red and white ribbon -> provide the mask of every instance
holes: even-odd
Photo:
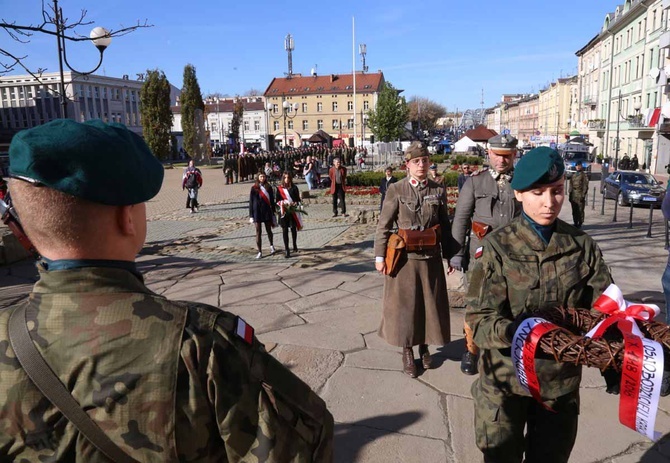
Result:
[[[288,208],[293,201],[288,190],[284,187],[279,187],[278,190],[282,199],[278,204],[280,208],[280,215],[282,218],[286,215]],[[303,223],[300,212],[292,212],[293,217],[296,224],[296,228],[299,232],[303,227]]]
[[[517,329],[513,337],[512,344],[512,359],[516,375],[522,387],[528,391],[533,397],[547,409],[553,411],[550,407],[545,404],[541,397],[539,381],[534,367],[535,353],[540,340],[546,334],[559,328],[559,327],[539,317],[531,317],[524,320]]]
[[[621,423],[654,441],[660,438],[661,433],[654,431],[664,365],[664,355],[662,347],[658,342],[645,338],[637,326],[636,320],[651,320],[660,313],[659,307],[653,304],[633,304],[625,300],[619,288],[612,283],[594,304],[594,309],[610,315],[585,335],[594,339],[602,337],[609,327],[616,324],[624,338],[624,356],[620,389],[619,419]]]

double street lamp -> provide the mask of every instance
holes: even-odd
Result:
[[[62,9],[58,7],[58,0],[53,0],[55,17],[56,33],[58,48],[58,54],[60,77],[60,99],[62,118],[67,118],[67,101],[65,93],[65,89],[63,63],[72,71],[82,75],[88,75],[93,73],[101,66],[105,49],[110,45],[111,41],[110,32],[101,27],[95,27],[88,36],[99,51],[100,55],[99,61],[97,65],[93,70],[86,72],[82,72],[75,69],[68,63],[66,53],[65,38],[65,25],[63,21]]]
[[[282,94],[281,114],[274,116],[274,105],[272,111],[268,111],[271,118],[278,119],[283,118],[283,130],[282,151],[284,151],[284,170],[287,171],[289,170],[288,165],[288,158],[285,152],[287,144],[287,119],[293,119],[297,116],[297,112],[299,108],[299,104],[297,103],[292,104],[284,98]],[[293,111],[293,115],[288,115]]]

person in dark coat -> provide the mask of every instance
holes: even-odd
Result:
[[[385,169],[385,177],[381,181],[379,189],[381,195],[380,210],[382,208],[388,187],[392,184],[398,181],[393,175],[393,170],[390,166]]]
[[[259,260],[262,256],[261,224],[264,224],[270,245],[270,254],[274,254],[273,238],[272,227],[275,226],[275,202],[273,189],[267,181],[267,176],[263,173],[258,173],[256,180],[250,191],[249,211],[250,223],[255,224],[256,234],[256,242],[258,253],[256,257]]]
[[[345,218],[348,216],[346,212],[345,191],[346,184],[347,168],[341,165],[339,157],[333,160],[333,167],[330,168],[329,175],[331,182],[330,194],[332,195],[333,201],[333,217],[338,216],[338,210],[337,206],[339,198],[340,206],[342,210],[342,214]]]
[[[285,249],[285,259],[290,257],[288,232],[290,228],[291,232],[294,253],[298,252],[297,241],[297,233],[302,227],[302,218],[300,212],[290,210],[301,203],[299,188],[293,182],[293,176],[291,172],[287,171],[282,174],[282,181],[277,187],[275,198],[280,209],[280,216],[279,223],[282,229],[283,241]]]

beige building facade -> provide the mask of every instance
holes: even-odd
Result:
[[[356,72],[354,90],[354,76],[350,74],[342,74],[302,76],[298,74],[291,77],[274,78],[264,93],[268,112],[268,130],[271,147],[284,146],[300,146],[319,130],[326,132],[335,140],[335,144],[343,143],[349,146],[360,146],[374,141],[374,135],[367,129],[366,114],[376,107],[379,93],[384,83],[384,74],[380,71],[375,73]],[[288,109],[283,110],[286,101]]]

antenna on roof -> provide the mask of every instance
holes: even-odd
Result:
[[[284,42],[285,49],[288,54],[288,72],[286,75],[288,79],[292,78],[293,74],[292,69],[292,52],[295,48],[294,42],[293,38],[289,32],[285,38],[285,44]]]
[[[359,54],[361,55],[362,61],[362,70],[364,74],[368,71],[368,67],[366,64],[366,59],[367,49],[366,44],[360,44],[359,47]]]

